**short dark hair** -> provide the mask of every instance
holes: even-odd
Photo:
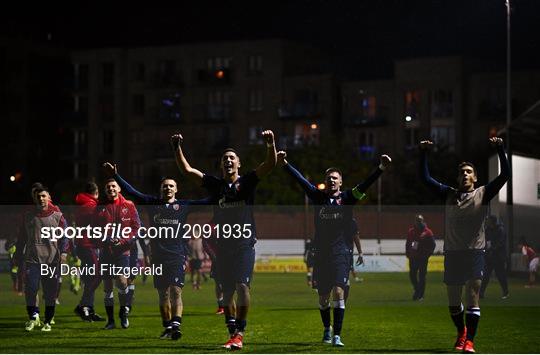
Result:
[[[177,183],[175,178],[169,176],[165,176],[161,178],[160,183],[161,184],[166,180],[172,180],[176,182],[174,183]]]
[[[231,152],[235,154],[235,155],[239,157],[239,156],[238,152],[233,148],[229,147],[227,148],[225,148],[222,152],[221,156],[225,155],[227,152]]]
[[[328,168],[325,172],[325,176],[326,176],[331,173],[333,172],[337,172],[341,177],[343,176],[342,171],[336,167],[332,167]]]
[[[32,196],[33,197],[37,194],[42,192],[44,192],[42,191],[49,192],[48,188],[42,184],[38,182],[39,183],[34,183],[31,190]]]
[[[91,182],[87,182],[86,187],[85,185],[85,190],[84,190],[86,193],[93,194],[97,193],[99,189],[96,183],[92,181]]]
[[[465,162],[461,162],[458,166],[458,170],[465,166],[469,166],[472,167],[474,174],[477,175],[477,171],[475,166],[474,164],[470,162],[464,161]]]
[[[116,180],[115,179],[111,177],[112,178],[108,178],[104,181],[104,185],[106,185],[110,182],[116,182],[118,184]]]

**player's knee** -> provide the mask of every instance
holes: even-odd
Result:
[[[344,297],[344,290],[342,287],[338,286],[336,286],[333,291],[334,300],[342,300]]]
[[[236,291],[240,294],[249,294],[249,290],[250,290],[248,285],[244,283],[237,283],[236,286]]]

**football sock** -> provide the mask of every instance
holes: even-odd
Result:
[[[181,317],[177,316],[173,316],[170,322],[170,324],[173,330],[178,330],[180,328],[181,322]]]
[[[476,334],[480,317],[480,308],[478,307],[468,307],[466,313],[465,320],[466,318],[467,334],[467,339],[473,341]]]
[[[169,328],[171,327],[171,323],[170,325],[171,321],[169,320],[165,320],[161,322],[163,323],[162,324],[164,328]]]
[[[462,303],[460,306],[449,306],[449,309],[451,317],[459,333],[463,331],[465,327],[464,318],[464,308]]]
[[[218,308],[224,308],[223,299],[223,297],[222,297],[217,300]]]
[[[247,324],[247,320],[243,319],[245,320],[237,320],[237,327],[236,325],[237,332],[243,333],[245,330]]]
[[[55,311],[55,306],[46,306],[45,309],[45,323],[50,323],[53,317],[54,317]]]
[[[225,322],[228,329],[230,335],[232,335],[235,333],[236,329],[236,321],[234,317],[230,316],[226,316],[225,318]]]
[[[110,323],[114,322],[114,306],[105,306],[106,311],[108,318],[108,322]]]
[[[340,335],[341,330],[344,316],[345,308],[345,304],[344,300],[340,300],[338,301],[334,301],[333,304],[333,317],[334,315],[333,323],[333,327],[334,335]]]
[[[319,305],[321,318],[323,325],[325,328],[329,328],[330,326],[330,305]]]
[[[27,306],[27,313],[29,317],[29,319],[36,319],[36,316],[39,315],[39,308],[36,306]]]

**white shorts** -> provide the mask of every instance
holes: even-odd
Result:
[[[534,259],[530,261],[529,266],[529,271],[532,272],[537,272],[540,258],[539,257],[535,257]]]

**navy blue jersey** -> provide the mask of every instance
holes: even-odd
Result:
[[[172,227],[175,232],[179,223],[181,226],[185,223],[190,211],[190,206],[197,205],[205,205],[210,203],[210,199],[194,200],[179,200],[175,199],[173,203],[166,203],[159,197],[152,195],[144,194],[135,189],[126,181],[117,174],[114,177],[121,188],[134,197],[141,203],[147,205],[147,210],[149,214],[149,219],[150,227],[162,228],[167,227]],[[177,260],[180,256],[184,256],[188,255],[187,239],[183,237],[185,229],[180,228],[176,238],[170,236],[158,238],[149,238],[150,242],[150,249],[153,263],[160,262],[165,262]]]
[[[241,176],[234,183],[228,183],[225,179],[205,174],[203,177],[203,186],[210,194],[214,210],[213,224],[220,226],[220,234],[217,239],[217,244],[218,248],[223,249],[234,248],[242,246],[253,246],[256,242],[256,231],[253,213],[254,196],[256,187],[259,181],[255,170]],[[241,232],[241,236],[237,238],[230,236],[228,238],[224,225],[232,226],[235,232],[239,225]]]
[[[382,170],[378,168],[370,175],[366,181],[358,185],[353,189],[349,189],[341,192],[336,196],[330,196],[324,191],[318,189],[303,177],[302,174],[289,163],[284,168],[291,176],[297,180],[314,206],[314,215],[315,235],[313,239],[313,246],[317,254],[322,255],[335,255],[348,254],[352,253],[353,245],[352,223],[353,217],[353,206],[364,194],[367,189],[381,174]]]

